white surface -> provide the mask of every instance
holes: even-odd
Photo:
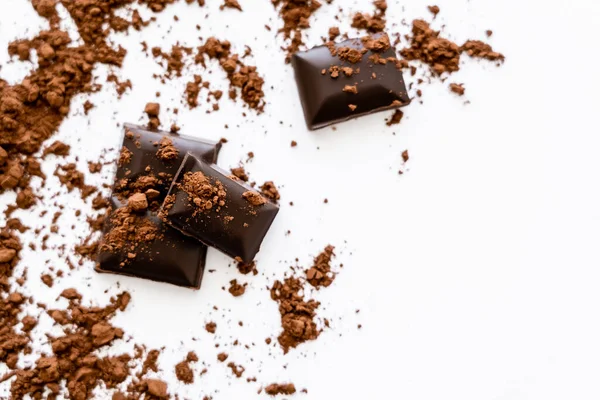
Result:
[[[259,277],[241,277],[226,257],[211,250],[202,290],[198,292],[146,281],[93,273],[87,264],[48,290],[37,279],[46,259],[62,266],[50,253],[22,251],[30,277],[25,290],[50,305],[64,287],[77,286],[93,303],[105,303],[108,295],[126,289],[134,295],[132,305],[113,322],[149,348],[166,345],[160,360],[160,376],[168,380],[171,392],[193,400],[207,394],[217,399],[265,398],[256,394],[261,384],[290,381],[309,392],[295,397],[311,399],[454,399],[458,400],[593,399],[600,398],[600,321],[597,310],[600,299],[600,192],[598,183],[600,138],[596,119],[600,81],[597,75],[597,24],[600,19],[600,3],[592,0],[554,1],[438,0],[442,10],[435,24],[459,43],[468,38],[484,38],[486,28],[495,31],[490,43],[508,58],[501,68],[467,59],[450,81],[466,83],[466,98],[457,98],[439,81],[424,87],[424,104],[412,103],[399,127],[386,127],[381,113],[313,133],[306,131],[290,67],[283,64],[281,38],[274,35],[281,22],[268,0],[240,0],[245,12],[218,11],[219,0],[204,9],[178,4],[169,7],[145,31],[112,36],[130,50],[120,76],[133,81],[133,89],[117,102],[111,84],[90,98],[96,106],[87,118],[79,114],[85,97],[77,98],[57,137],[72,144],[82,168],[105,148],[118,146],[119,122],[135,122],[156,90],[161,92],[163,126],[170,127],[172,98],[179,107],[178,123],[186,134],[229,139],[218,164],[230,168],[252,150],[257,157],[246,166],[254,181],[274,180],[281,187],[282,209],[258,256]],[[197,47],[197,22],[204,38],[213,35],[231,40],[235,51],[251,45],[255,63],[266,80],[267,111],[260,117],[223,98],[219,113],[205,114],[206,105],[193,111],[179,104],[186,78],[162,85],[151,77],[162,69],[141,53],[140,40],[166,48],[177,41]],[[279,314],[265,287],[284,275],[297,256],[304,267],[328,243],[336,245],[343,268],[332,286],[315,294],[322,303],[318,316],[332,320],[332,329],[284,356],[279,348],[265,345],[264,338],[278,335]],[[45,24],[24,0],[8,0],[0,19],[0,61],[6,65],[6,43],[18,37],[30,37]],[[408,32],[399,21],[430,16],[421,0],[389,1],[389,31]],[[210,370],[191,387],[177,384],[172,367],[193,349]],[[318,11],[308,32],[308,45],[319,44],[342,3],[338,0]],[[215,357],[221,350],[247,369],[243,378],[257,376],[257,384],[235,378]],[[343,32],[348,31],[352,11],[374,11],[370,1],[344,2]],[[250,283],[245,295],[237,299],[221,289],[233,278]],[[3,66],[0,76],[11,81],[21,79],[27,67],[16,63]],[[60,198],[71,218],[79,195],[73,192]],[[220,68],[212,68],[211,87],[228,87]],[[409,170],[402,177],[397,174],[404,149],[410,150]],[[219,324],[214,338],[202,326],[211,319]],[[253,345],[250,350],[232,346],[234,339]],[[44,167],[49,176],[59,160],[52,159]],[[120,344],[110,353],[130,349],[132,342]],[[0,398],[7,396],[8,385],[0,385]],[[36,213],[27,220],[33,226],[40,223]],[[69,235],[62,240],[71,246],[78,241]],[[0,199],[2,206],[14,197],[10,193]],[[46,327],[36,329],[41,344]],[[73,220],[63,217],[60,223],[67,228]],[[98,67],[97,76],[105,76],[106,68]],[[101,387],[97,398],[107,398]]]

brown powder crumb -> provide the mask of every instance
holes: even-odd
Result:
[[[357,106],[353,104],[349,104],[348,107],[351,111],[355,111],[357,107]]]
[[[223,362],[227,360],[228,356],[228,354],[226,353],[219,353],[217,356],[218,361]]]
[[[247,191],[242,194],[242,196],[247,202],[253,206],[260,206],[266,203],[266,199],[260,194],[257,192],[251,191]]]
[[[395,110],[391,117],[386,121],[386,125],[389,126],[395,125],[400,123],[404,115],[403,111],[402,111],[398,109],[396,110]]]
[[[97,191],[97,188],[89,185],[85,185],[85,178],[83,173],[77,170],[76,164],[70,162],[69,164],[57,166],[54,175],[58,177],[60,182],[67,187],[70,192],[76,188],[80,189],[82,198],[86,198],[90,195]]]
[[[190,384],[194,382],[194,374],[189,362],[197,362],[199,357],[193,352],[189,352],[185,360],[182,361],[175,366],[175,370],[177,379],[182,382],[186,384]]]
[[[88,162],[88,169],[90,173],[100,173],[102,170],[103,165],[99,162],[90,162],[92,161]]]
[[[245,372],[245,368],[243,366],[234,364],[233,362],[229,362],[227,365],[231,370],[234,375],[238,378],[241,378],[244,372]]]
[[[329,37],[329,40],[332,41],[336,39],[340,34],[340,30],[339,27],[335,26],[330,28],[329,29],[328,33]]]
[[[159,148],[157,151],[156,156],[163,161],[169,161],[177,159],[179,155],[179,150],[175,147],[171,138],[165,136],[160,140],[159,144]]]
[[[231,168],[231,171],[232,175],[241,180],[241,181],[248,182],[249,178],[249,177],[243,166],[240,166],[235,168]]]
[[[47,286],[49,287],[53,287],[54,281],[51,275],[47,274],[43,274],[41,277],[42,282]]]
[[[297,278],[291,277],[286,279],[282,282],[278,280],[274,283],[271,289],[271,298],[279,303],[279,309],[281,316],[282,331],[278,337],[278,341],[282,348],[284,353],[304,342],[318,338],[320,332],[317,328],[314,318],[316,314],[315,310],[319,307],[319,303],[311,299],[307,301],[304,299],[303,290],[303,283]]]
[[[140,211],[145,211],[148,207],[148,203],[146,195],[142,193],[136,193],[129,197],[128,201],[128,205],[133,211],[142,212]]]
[[[440,8],[436,5],[431,5],[427,7],[430,12],[434,15],[434,19],[440,11]]]
[[[273,181],[266,181],[260,188],[262,195],[266,197],[273,202],[276,203],[280,200],[280,194],[276,186]]]
[[[502,62],[505,58],[503,54],[494,51],[490,45],[478,40],[470,40],[461,46],[461,51],[466,52],[468,56],[475,58],[481,58],[486,59],[490,61],[498,61]]]
[[[210,322],[205,325],[205,327],[206,331],[212,334],[213,334],[216,332],[217,324],[213,322]]]
[[[358,50],[354,48],[348,47],[341,47],[333,50],[336,52],[332,55],[337,55],[340,60],[349,62],[353,64],[357,63],[361,61],[363,56],[367,51],[367,49]]]
[[[190,108],[193,109],[198,106],[198,97],[201,90],[204,86],[202,84],[202,79],[200,75],[195,75],[192,81],[187,83],[185,93],[185,98]]]
[[[391,46],[388,34],[384,34],[377,37],[372,36],[368,36],[361,38],[361,40],[365,48],[374,52],[379,53],[387,51]]]
[[[485,32],[487,37],[489,38],[490,37],[493,35],[493,31],[491,30],[486,30]]]
[[[165,52],[159,47],[152,48],[152,54],[154,58],[160,60],[163,66],[167,70],[163,77],[163,84],[165,78],[170,79],[175,76],[180,77],[182,76],[182,72],[185,66],[185,62],[184,59],[186,55],[191,55],[193,50],[192,48],[187,47],[176,44],[172,46],[170,53]]]
[[[256,268],[256,263],[257,262],[253,261],[250,263],[246,263],[242,262],[240,258],[236,258],[237,266],[238,271],[242,274],[246,275],[252,272],[254,276],[258,274],[258,272]]]
[[[121,150],[119,158],[117,161],[117,165],[120,167],[124,166],[130,163],[133,154],[127,147],[123,146]]]
[[[444,38],[439,38],[440,32],[430,28],[429,23],[423,20],[414,20],[412,28],[413,37],[410,37],[410,47],[401,50],[401,55],[408,60],[419,60],[428,65],[435,74],[440,75],[445,72],[451,73],[459,70],[459,62],[461,49],[458,45]]]
[[[342,91],[348,93],[357,94],[358,92],[357,85],[345,85]]]
[[[408,150],[404,150],[401,155],[404,163],[406,163],[409,159],[409,155]]]
[[[187,193],[189,201],[197,207],[196,212],[202,212],[206,210],[211,210],[220,211],[220,208],[225,205],[226,193],[225,189],[220,181],[213,182],[201,172],[186,172],[181,183],[181,189]]]
[[[56,141],[51,144],[51,145],[44,149],[43,153],[43,157],[49,154],[53,154],[59,156],[68,156],[70,153],[70,145],[64,143],[60,141]]]
[[[328,245],[315,259],[312,267],[305,271],[307,280],[312,286],[317,288],[324,287],[328,287],[332,283],[336,276],[331,271],[331,260],[334,255],[334,246]]]
[[[158,370],[157,362],[160,355],[160,354],[159,350],[154,349],[154,350],[149,351],[143,363],[141,372],[140,377],[146,374],[147,372],[152,371],[157,372]]]
[[[159,115],[160,111],[160,105],[157,103],[147,103],[145,107],[145,112],[148,116],[149,120],[148,127],[151,129],[157,129],[160,125]]]
[[[283,395],[291,395],[295,393],[296,391],[295,385],[291,383],[286,383],[288,384],[271,384],[264,388],[265,392],[265,393],[271,396],[275,396],[280,394]]]
[[[228,290],[234,297],[238,297],[244,294],[245,293],[245,289],[247,285],[246,283],[242,285],[238,283],[236,279],[230,281],[230,286]]]
[[[160,399],[166,399],[169,397],[168,392],[168,387],[167,383],[161,380],[155,379],[147,379],[145,382],[147,386],[147,393]]]
[[[218,60],[222,68],[227,74],[230,84],[230,98],[233,90],[234,96],[237,96],[236,88],[240,90],[242,99],[250,108],[255,110],[260,113],[263,112],[265,104],[263,91],[264,79],[259,75],[255,66],[248,66],[241,61],[239,55],[235,54],[231,54],[231,44],[227,41],[221,41],[214,37],[210,37],[206,41],[204,45],[198,48],[198,53],[195,59],[197,63],[204,65],[204,56]]]
[[[113,74],[111,74],[107,76],[107,82],[111,82],[115,84],[115,88],[118,96],[120,99],[124,93],[129,89],[130,91],[132,88],[132,84],[130,80],[128,79],[125,81],[120,81],[118,77]]]
[[[291,143],[291,147],[295,147],[297,146],[297,142],[294,140],[292,140]]]
[[[385,22],[384,12],[378,9],[375,14],[371,15],[366,13],[362,13],[358,12],[354,14],[351,25],[353,28],[366,30],[374,33],[378,32],[382,32],[385,28],[386,20]]]
[[[237,0],[225,0],[224,3],[219,7],[221,11],[222,10],[225,8],[231,8],[236,9],[240,11],[242,11],[242,7],[240,5]]]
[[[465,88],[464,88],[463,84],[450,83],[449,87],[452,92],[458,94],[459,96],[463,96],[465,92]]]

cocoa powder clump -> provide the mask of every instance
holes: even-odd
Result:
[[[438,76],[445,72],[451,73],[459,70],[459,64],[461,49],[457,44],[447,39],[440,37],[440,32],[430,28],[429,23],[423,20],[413,20],[412,35],[410,39],[410,47],[401,50],[401,55],[408,60],[419,60],[430,66],[432,71]]]
[[[156,154],[158,158],[164,161],[169,161],[177,159],[179,155],[179,151],[178,150],[173,143],[172,139],[168,137],[163,137],[159,143],[159,148]]]
[[[321,332],[317,328],[316,324],[314,321],[316,314],[315,310],[319,307],[319,303],[312,299],[305,301],[303,293],[303,284],[300,279],[293,277],[289,277],[282,282],[278,280],[274,283],[271,289],[271,298],[279,303],[279,310],[281,317],[282,331],[278,337],[278,341],[285,353],[303,343],[307,341],[317,339]]]
[[[302,31],[310,27],[309,19],[315,11],[321,7],[321,3],[316,0],[271,0],[274,7],[278,9],[279,14],[283,21],[283,26],[279,31],[284,37],[288,44],[284,49],[286,52],[286,63],[290,62],[292,54],[297,53],[304,44],[302,36]]]
[[[187,193],[190,203],[196,205],[196,212],[204,212],[208,210],[214,210],[218,212],[225,204],[226,196],[226,192],[224,187],[220,181],[211,182],[211,179],[199,171],[197,172],[186,172],[180,185],[181,189]]]
[[[230,281],[230,286],[228,290],[230,294],[231,294],[235,297],[237,297],[242,296],[245,292],[245,291],[247,284],[239,284],[235,278],[234,280]]]
[[[331,260],[334,255],[334,246],[328,245],[315,259],[312,267],[305,271],[307,280],[314,288],[326,287],[330,286],[335,277],[331,270]]]
[[[478,40],[470,40],[461,46],[461,51],[466,52],[470,57],[477,58],[481,58],[486,59],[490,61],[498,61],[502,62],[505,58],[503,54],[494,51],[490,45]]]
[[[266,202],[265,198],[260,194],[256,192],[252,191],[247,191],[242,194],[242,196],[247,202],[253,206],[259,206],[265,204]]]
[[[273,181],[266,181],[260,188],[262,195],[266,197],[273,202],[276,203],[280,200],[280,194],[276,186]]]
[[[252,109],[254,109],[260,113],[264,110],[264,93],[262,89],[264,84],[264,79],[259,75],[255,66],[248,66],[240,60],[239,54],[231,54],[230,48],[231,44],[227,41],[220,41],[213,37],[208,38],[203,46],[199,47],[196,57],[196,63],[204,64],[204,54],[210,58],[218,60],[222,68],[227,74],[230,84],[230,96],[232,90],[240,89],[242,100]]]
[[[269,396],[284,395],[291,395],[295,393],[296,391],[295,385],[291,383],[283,384],[278,384],[274,383],[269,385],[264,389],[266,394],[271,395]]]

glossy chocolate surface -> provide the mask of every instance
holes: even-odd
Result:
[[[100,251],[96,268],[97,272],[108,272],[153,280],[196,289],[200,288],[206,260],[207,247],[192,238],[186,236],[162,222],[153,212],[148,211],[142,216],[153,223],[158,229],[158,234],[155,240],[140,246],[136,251],[135,259],[129,259],[127,249],[116,251]],[[110,202],[114,210],[122,204],[114,198]],[[112,229],[109,216],[105,229],[105,233]]]
[[[369,50],[364,54],[359,62],[353,63],[340,59],[337,55],[333,56],[328,46],[322,45],[311,49],[307,51],[294,54],[291,61],[295,72],[295,76],[307,126],[312,130],[368,114],[396,108],[409,104],[410,100],[407,93],[402,73],[396,66],[394,62],[388,62],[384,65],[374,62],[369,58],[376,53]],[[328,70],[332,66],[357,68],[361,70],[349,77],[341,72],[337,78],[332,78]],[[335,45],[336,49],[347,47],[358,49],[364,49],[363,42],[358,38],[344,41]],[[391,47],[386,50],[377,54],[381,59],[396,58],[394,49]],[[342,91],[346,85],[356,85],[358,93],[350,93]],[[350,106],[357,106],[353,111]],[[323,70],[327,71],[324,75]]]
[[[127,183],[132,182],[143,176],[155,176],[158,180],[158,185],[153,187],[161,193],[156,200],[161,205],[168,191],[172,181],[187,153],[191,153],[211,163],[215,163],[221,147],[220,143],[162,131],[155,131],[149,130],[145,127],[129,124],[124,125],[125,134],[123,142],[123,147],[127,148],[132,154],[130,162],[119,167],[116,174],[115,194],[119,195],[120,187],[126,187]],[[171,139],[178,152],[177,157],[166,161],[157,157],[158,143],[165,137]],[[127,182],[122,182],[125,178]]]
[[[254,206],[242,197],[244,193],[250,191],[259,193],[254,189],[240,181],[231,179],[229,174],[208,163],[189,154],[184,161],[173,183],[167,201],[160,213],[170,225],[188,235],[193,237],[207,245],[215,248],[232,257],[239,257],[246,263],[253,261],[260,248],[262,242],[273,221],[279,210],[278,206],[267,200],[265,204]],[[226,193],[224,205],[217,212],[217,207],[207,210],[200,210],[191,202],[187,193],[180,189],[179,185],[187,172],[193,172],[201,172],[212,182],[220,182],[223,186]],[[172,199],[171,206],[167,206],[170,197]]]

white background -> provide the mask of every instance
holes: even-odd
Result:
[[[508,57],[502,67],[463,58],[462,69],[444,84],[437,81],[423,87],[423,102],[410,105],[400,126],[385,127],[386,114],[377,114],[315,132],[306,131],[291,68],[283,63],[282,40],[274,34],[282,23],[268,0],[239,0],[246,11],[218,11],[219,0],[205,7],[172,4],[146,30],[111,36],[129,50],[124,68],[116,74],[133,82],[133,89],[117,101],[111,83],[89,98],[97,106],[85,118],[80,105],[89,97],[77,97],[57,137],[71,144],[82,170],[106,149],[119,147],[120,122],[143,122],[143,107],[160,90],[163,126],[169,128],[174,116],[167,108],[180,107],[176,120],[185,134],[214,139],[228,137],[218,164],[225,168],[235,166],[251,150],[257,156],[246,167],[254,181],[274,180],[281,187],[282,209],[258,255],[259,276],[241,276],[225,256],[210,250],[207,273],[199,292],[141,280],[94,273],[89,262],[48,289],[37,278],[49,265],[68,270],[54,252],[23,250],[21,268],[28,267],[29,281],[22,291],[51,306],[63,288],[76,286],[91,304],[105,304],[109,295],[127,289],[134,295],[131,306],[113,320],[134,340],[117,344],[110,352],[130,351],[134,342],[164,348],[158,375],[169,382],[170,393],[194,400],[210,394],[216,399],[254,399],[261,384],[290,381],[309,392],[295,397],[311,399],[463,399],[600,399],[600,289],[600,217],[598,108],[598,27],[600,4],[595,0],[555,1],[438,0],[442,11],[433,26],[446,25],[444,34],[460,43],[467,39],[483,39],[486,28],[495,31],[489,43]],[[163,85],[151,75],[162,71],[153,59],[143,55],[139,41],[166,49],[177,41],[193,47],[201,43],[194,25],[201,24],[200,35],[228,38],[240,54],[246,44],[253,48],[253,62],[265,78],[266,112],[260,117],[223,97],[220,112],[207,114],[206,91],[200,95],[202,106],[192,112],[180,103],[187,77]],[[276,345],[266,346],[264,338],[277,336],[280,327],[277,306],[265,288],[288,272],[291,265],[309,266],[313,257],[329,242],[337,247],[336,265],[345,264],[333,285],[313,295],[323,303],[318,315],[332,322],[317,341],[304,344],[284,356]],[[4,0],[0,24],[0,77],[15,83],[32,67],[18,62],[7,64],[6,44],[13,39],[32,36],[46,25],[25,0]],[[341,31],[356,34],[349,26],[353,11],[374,11],[370,1],[337,1],[315,13],[306,44],[318,45],[343,4]],[[59,196],[66,208],[60,222],[64,236],[50,241],[71,247],[87,234],[84,222],[71,231],[75,208],[90,214],[90,206],[78,205],[78,192]],[[432,17],[418,0],[389,1],[388,26],[391,32],[409,32],[400,22]],[[194,386],[183,386],[175,379],[173,365],[194,349],[200,357]],[[247,369],[243,378],[257,376],[257,384],[235,378],[215,357],[221,350]],[[223,72],[212,62],[210,75],[195,66],[185,73],[199,72],[217,88],[229,87]],[[36,331],[36,349],[49,351],[44,335],[53,323],[44,314]],[[245,295],[236,299],[223,289],[234,278],[249,285]],[[463,99],[449,92],[447,82],[464,82],[467,92]],[[42,225],[38,210],[19,214],[31,227]],[[405,175],[398,176],[404,149],[411,154]],[[56,193],[58,184],[53,176],[39,193]],[[217,336],[208,335],[203,326],[208,321],[218,322]],[[50,175],[61,159],[49,158],[43,169]],[[103,180],[93,175],[91,182],[110,182],[110,171],[105,168]],[[108,69],[100,65],[95,73],[102,84]],[[13,200],[14,193],[0,197],[0,209]],[[7,396],[8,384],[0,384],[0,399]],[[198,378],[202,363],[209,367],[209,373]],[[98,387],[98,398],[108,398],[108,392]],[[30,365],[35,356],[22,359],[21,366]],[[231,346],[234,339],[252,347]]]

